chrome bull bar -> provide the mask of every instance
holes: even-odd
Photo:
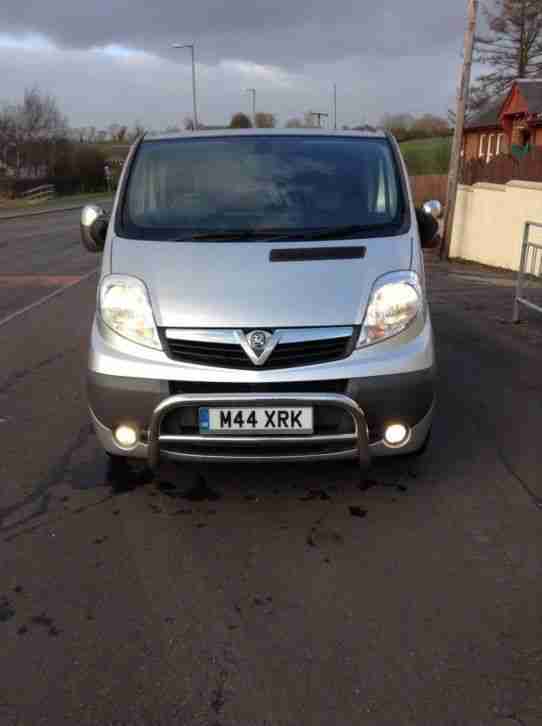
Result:
[[[157,468],[161,455],[170,459],[229,462],[238,461],[313,461],[331,459],[358,458],[361,469],[370,465],[370,455],[367,424],[364,413],[354,400],[342,394],[275,394],[211,394],[207,395],[183,394],[171,396],[161,401],[153,411],[148,432],[148,460],[150,468]],[[171,411],[180,408],[207,406],[240,407],[248,405],[253,406],[316,406],[321,405],[337,407],[350,415],[354,423],[354,433],[327,435],[303,435],[289,436],[284,434],[275,436],[255,435],[236,436],[227,434],[214,435],[161,435],[161,425],[164,418]],[[283,445],[302,444],[315,445],[315,451],[305,454],[287,454],[268,455],[250,454],[250,448],[263,444],[279,448]],[[178,451],[167,451],[167,443],[181,446],[187,444],[198,444],[209,447],[210,451],[203,454]],[[212,445],[229,445],[247,448],[247,455],[212,454]],[[329,452],[318,452],[318,445],[343,443],[347,446],[344,450]]]

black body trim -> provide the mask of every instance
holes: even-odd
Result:
[[[429,411],[435,400],[436,367],[409,373],[388,375],[351,379],[348,383],[345,394],[357,402],[365,414],[370,433],[371,442],[382,438],[385,425],[395,421],[401,421],[412,427],[421,421]]]
[[[169,382],[160,380],[123,377],[99,373],[89,370],[87,374],[86,386],[87,390],[87,399],[96,417],[105,425],[111,428],[126,420],[136,423],[140,428],[146,428],[155,407],[165,398],[169,396]]]
[[[145,138],[145,134],[143,134],[135,143],[133,150],[125,162],[129,165],[124,176],[122,186],[117,190],[118,198],[118,203],[114,223],[115,236],[123,237],[123,223],[124,211],[126,200],[126,193],[128,185],[134,165],[135,159]]]
[[[362,246],[342,246],[340,247],[330,247],[271,249],[269,258],[271,262],[304,261],[331,260],[362,259],[366,256],[366,247]]]

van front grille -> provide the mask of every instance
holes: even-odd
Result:
[[[265,363],[257,368],[261,370],[277,369],[311,365],[338,360],[348,356],[352,351],[352,335],[345,336],[292,342],[279,342]],[[182,362],[226,368],[245,369],[255,369],[254,365],[240,345],[236,343],[212,342],[168,338],[164,336],[169,356],[175,360]]]

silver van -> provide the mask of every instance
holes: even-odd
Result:
[[[435,364],[432,328],[426,299],[422,247],[436,243],[440,205],[435,201],[415,210],[404,161],[394,138],[385,132],[262,129],[191,133],[143,137],[134,144],[125,163],[110,218],[99,208],[90,205],[82,211],[81,229],[84,246],[103,255],[88,361],[88,398],[90,413],[100,443],[118,467],[133,458],[145,460],[154,469],[161,459],[210,462],[355,460],[364,470],[373,457],[411,454],[422,451],[429,437],[434,409]]]

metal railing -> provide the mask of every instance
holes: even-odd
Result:
[[[520,306],[542,313],[542,244],[537,244],[529,240],[531,228],[537,228],[542,230],[542,224],[533,222],[525,222],[520,262],[517,279],[513,315],[513,322],[520,322]],[[537,303],[526,298],[527,290],[538,292]]]
[[[42,185],[26,191],[21,194],[22,198],[30,203],[39,201],[43,201],[50,199],[54,197],[56,193],[55,186],[51,184],[46,185]]]

